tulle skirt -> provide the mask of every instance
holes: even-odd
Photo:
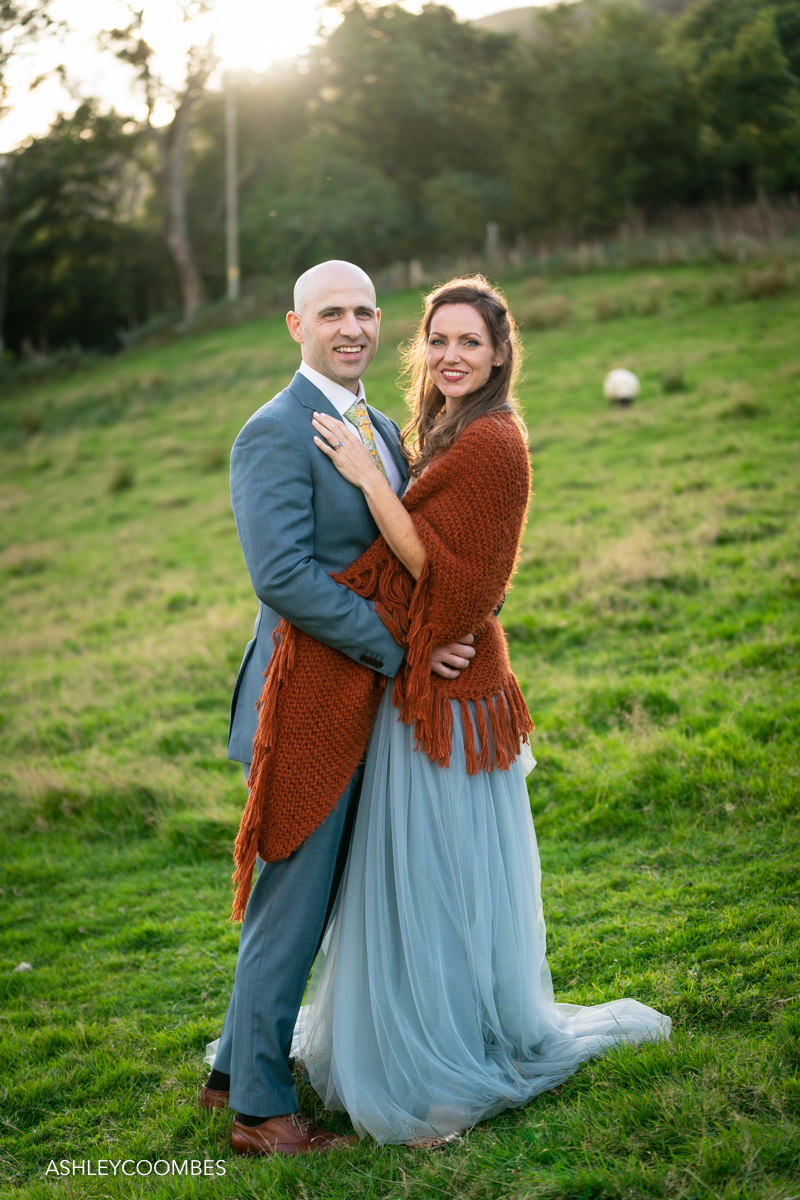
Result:
[[[371,736],[362,792],[346,869],[295,1032],[293,1052],[305,1065],[311,1082],[327,1108],[347,1111],[357,1132],[383,1142],[411,1141],[464,1129],[504,1109],[521,1105],[564,1080],[581,1062],[619,1043],[669,1037],[670,1019],[631,998],[588,1007],[555,1002],[547,961],[538,851],[525,782],[523,756],[508,770],[466,775],[460,714],[455,704],[451,767],[440,769],[414,748],[412,731],[398,719],[387,688]]]

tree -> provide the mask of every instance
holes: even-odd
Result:
[[[294,214],[282,201],[295,187],[296,164],[303,158],[302,148],[309,134],[308,102],[315,89],[310,75],[289,64],[263,73],[239,73],[227,83],[236,89],[239,215],[243,281],[257,273],[273,274],[277,267],[268,257],[275,252],[283,267],[289,257],[293,271],[295,253],[290,234],[275,222],[278,207],[294,221]],[[221,252],[220,232],[224,224],[225,98],[221,91],[209,90],[196,105],[187,161],[187,205],[191,220],[191,234],[205,285],[217,295],[225,289],[225,265]]]
[[[55,23],[49,12],[52,0],[40,0],[34,3],[29,0],[0,0],[0,117],[4,110],[8,86],[6,73],[8,64],[21,47],[53,27]]]
[[[333,258],[353,259],[369,268],[391,259],[398,242],[403,238],[407,214],[397,187],[375,167],[353,159],[319,139],[310,138],[295,149],[294,161],[285,192],[279,195],[250,188],[243,209],[243,227],[247,233],[250,267],[262,276],[295,274],[317,261]]]
[[[160,285],[159,304],[164,304],[164,280],[154,239],[140,219],[143,178],[136,156],[142,139],[126,131],[126,120],[114,114],[100,114],[92,103],[86,102],[70,117],[59,117],[49,133],[8,154],[4,172],[4,229],[9,236],[3,262],[8,284],[3,324],[8,345],[18,353],[25,345],[42,353],[71,342],[110,350],[119,347],[119,329],[135,326],[146,317],[154,290]]]
[[[696,0],[675,24],[669,34],[676,44],[682,46],[698,70],[703,69],[711,58],[721,50],[731,50],[741,30],[766,12],[774,16],[776,34],[789,68],[795,76],[800,76],[800,7],[795,0],[729,0]]]
[[[169,92],[164,83],[153,71],[154,48],[147,43],[142,35],[145,9],[132,12],[132,19],[128,26],[109,31],[105,41],[115,49],[116,56],[133,67],[141,84],[147,108],[146,126],[160,145],[161,160],[160,189],[166,242],[175,268],[181,297],[184,322],[189,323],[203,298],[204,290],[192,247],[187,206],[186,165],[191,112],[204,92],[217,62],[210,43],[189,46],[186,56],[186,75],[183,87],[172,98],[174,113],[172,120],[165,128],[156,131],[151,120],[156,98]],[[181,6],[185,23],[209,10],[207,0],[183,0]]]
[[[494,34],[459,21],[449,8],[427,3],[419,14],[411,14],[397,4],[377,5],[354,2],[340,5],[344,19],[311,55],[310,69],[317,86],[310,114],[311,125],[347,156],[375,168],[397,188],[414,222],[409,231],[409,246],[419,250],[436,243],[423,210],[422,187],[434,175],[447,171],[465,171],[475,177],[491,181],[501,172],[508,117],[502,105],[502,79],[516,39],[510,35]]]
[[[701,139],[702,153],[701,168],[707,194],[723,194],[730,200],[750,199],[757,194],[786,192],[800,185],[800,76],[791,68],[794,61],[800,69],[800,21],[795,4],[790,10],[783,4],[766,7],[757,0],[734,0],[723,6],[716,0],[701,0],[675,28],[671,53],[683,57],[697,99],[702,122]]]
[[[508,108],[519,114],[515,136],[508,143],[507,170],[511,181],[514,215],[519,226],[527,230],[554,230],[576,234],[611,227],[633,209],[653,211],[691,195],[697,150],[698,117],[684,70],[663,53],[662,19],[633,3],[615,2],[562,8],[541,15],[537,38],[530,46],[520,47],[515,68],[505,78]]]
[[[423,184],[421,190],[422,211],[427,225],[438,249],[454,253],[464,249],[477,249],[485,243],[487,226],[490,222],[500,223],[506,219],[509,206],[508,185],[504,178],[489,178],[466,171],[447,170],[434,175]]]
[[[9,64],[22,47],[28,45],[55,24],[49,12],[51,0],[39,0],[35,3],[23,0],[0,0],[0,121],[7,110],[8,87],[7,70]],[[16,223],[12,214],[14,206],[10,196],[9,161],[8,156],[0,156],[0,216],[2,220],[0,227],[0,356],[5,348],[4,329],[9,270],[9,257],[16,233]],[[30,86],[35,86],[37,81],[33,80]]]

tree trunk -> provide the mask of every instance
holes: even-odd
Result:
[[[6,214],[3,214],[5,228],[0,236],[0,360],[6,351],[6,321],[9,278],[9,262],[15,234],[11,222],[6,219]]]
[[[5,317],[8,275],[7,260],[7,253],[0,251],[0,358],[1,360],[5,352]]]
[[[202,283],[196,267],[189,236],[186,196],[185,161],[189,111],[194,98],[193,92],[190,88],[180,100],[172,122],[167,131],[164,155],[164,164],[167,222],[166,240],[176,269],[181,296],[184,323],[188,324],[203,298]]]

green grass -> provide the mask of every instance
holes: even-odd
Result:
[[[791,263],[779,295],[754,296],[735,268],[674,268],[509,284],[508,295],[526,330],[525,402],[536,489],[517,578],[503,613],[513,659],[537,725],[530,795],[542,856],[550,961],[557,999],[589,1003],[629,994],[672,1014],[675,1034],[669,1045],[621,1050],[587,1065],[557,1090],[475,1128],[461,1146],[428,1156],[364,1144],[343,1159],[255,1162],[235,1158],[228,1145],[229,1116],[202,1112],[197,1103],[204,1043],[218,1033],[232,979],[238,932],[229,922],[231,847],[244,795],[239,769],[224,758],[228,697],[255,608],[229,510],[227,451],[242,421],[289,378],[297,353],[278,318],[133,352],[67,377],[21,387],[0,402],[0,573],[3,639],[0,738],[3,840],[0,1081],[3,1176],[18,1195],[256,1197],[600,1200],[631,1197],[789,1200],[800,1195],[798,931],[798,433],[800,290]],[[50,1160],[194,1159],[224,1160],[226,1175],[207,1179],[45,1175]],[[407,294],[386,302],[382,348],[367,380],[370,399],[400,419],[395,346],[413,327],[419,300]],[[632,410],[609,409],[601,395],[604,373],[619,364],[638,372],[643,394]]]

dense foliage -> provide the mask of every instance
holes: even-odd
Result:
[[[800,13],[794,0],[698,0],[687,6],[623,0],[588,0],[535,11],[529,38],[458,21],[448,8],[429,3],[421,13],[354,0],[341,6],[344,19],[304,62],[237,81],[242,267],[245,283],[291,276],[315,260],[332,255],[356,259],[370,267],[413,256],[471,251],[482,244],[491,221],[506,244],[548,236],[582,236],[608,229],[634,214],[649,217],[670,207],[793,195],[800,185]],[[122,332],[181,302],[163,245],[165,224],[160,182],[159,132],[103,113],[88,102],[71,118],[60,118],[49,134],[7,155],[0,176],[0,331],[8,348],[48,350],[70,342],[105,348],[118,344]],[[190,239],[206,295],[224,293],[224,96],[207,90],[190,113],[185,172]]]

